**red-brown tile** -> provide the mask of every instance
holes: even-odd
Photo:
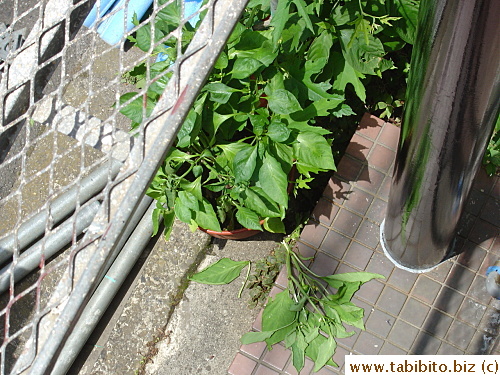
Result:
[[[385,218],[387,207],[387,202],[384,201],[378,198],[374,198],[373,202],[368,211],[366,216],[373,221],[380,225]]]
[[[351,241],[349,238],[331,229],[326,236],[320,248],[320,250],[340,260],[343,258],[345,252]]]
[[[361,222],[362,217],[344,209],[342,209],[338,214],[333,224],[333,228],[346,235],[350,237],[353,237],[357,230]]]
[[[348,198],[351,193],[352,188],[350,184],[344,181],[340,180],[334,176],[329,181],[323,193],[323,196],[333,201],[338,204],[342,204],[346,198]]]
[[[373,254],[373,250],[369,249],[366,247],[356,242],[352,242],[344,258],[344,262],[345,262],[361,270],[365,270],[365,269],[369,262]]]
[[[327,226],[330,226],[338,211],[339,207],[330,201],[324,198],[320,198],[314,209],[312,213],[312,218],[317,221],[321,222]]]
[[[390,177],[386,177],[383,182],[379,191],[378,194],[380,198],[387,201],[389,197],[392,183],[392,178]]]
[[[388,173],[390,172],[391,166],[395,158],[395,152],[382,145],[375,145],[369,157],[368,162],[369,160],[369,165],[383,172]]]
[[[334,274],[339,262],[333,258],[321,252],[317,254],[315,259],[311,267],[310,267],[312,271],[321,276],[325,276],[329,275]]]
[[[255,375],[278,375],[279,373],[269,368],[262,365],[259,365],[256,372],[255,371]],[[248,375],[250,375],[249,373]]]
[[[243,345],[240,348],[240,350],[245,353],[254,358],[259,359],[261,356],[266,350],[266,343],[264,342],[257,342],[255,343]]]
[[[237,353],[228,371],[232,375],[251,375],[257,364],[257,363],[241,354]]]
[[[364,215],[367,211],[374,198],[373,195],[370,194],[356,188],[354,188],[352,194],[350,194],[348,199],[344,202],[344,206],[362,215]]]
[[[364,219],[362,223],[359,228],[358,232],[356,233],[355,238],[366,246],[372,249],[376,249],[377,245],[379,244],[380,230],[380,226],[370,221],[371,220]]]
[[[307,358],[306,357],[304,366],[300,373],[300,375],[309,375],[314,367],[314,362]],[[286,367],[286,372],[284,372],[288,375],[299,375],[299,374],[293,365],[293,364],[292,360]]]
[[[281,345],[274,345],[271,350],[266,353],[263,358],[264,362],[280,370],[284,368],[289,358],[290,358],[291,352]]]
[[[389,148],[393,150],[396,150],[398,145],[400,130],[400,128],[394,125],[389,123],[385,123],[378,140],[379,143],[383,144]]]
[[[346,150],[346,154],[347,154],[360,161],[365,162],[367,158],[369,152],[373,145],[373,142],[366,138],[361,136],[358,134],[354,134],[351,140],[349,145]]]
[[[344,155],[339,164],[337,170],[336,175],[347,181],[355,181],[357,178],[363,166],[361,162]]]
[[[327,228],[319,224],[311,222],[305,226],[301,234],[301,238],[302,240],[316,248],[318,248],[323,240],[324,237],[328,230]]]
[[[262,317],[263,309],[261,309],[256,318],[252,326],[252,328],[256,331],[262,331]]]
[[[375,116],[366,113],[363,117],[359,125],[357,132],[373,140],[375,140],[378,136],[384,121],[380,119]]]
[[[358,187],[375,195],[378,191],[384,179],[385,175],[382,173],[370,167],[365,165],[362,170],[355,184]]]
[[[281,269],[276,279],[275,284],[283,288],[286,288],[288,284],[288,276],[285,264]]]
[[[468,239],[478,244],[485,249],[489,249],[492,244],[494,240],[499,234],[499,228],[493,225],[486,221],[478,219],[476,222],[471,232],[468,237]]]
[[[307,244],[304,243],[300,241],[298,241],[294,250],[295,251],[304,257],[308,258],[310,257],[314,257],[316,253],[316,250],[311,247]]]

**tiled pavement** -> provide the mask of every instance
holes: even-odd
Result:
[[[313,212],[311,221],[303,230],[297,249],[306,256],[315,256],[311,268],[317,273],[337,273],[363,270],[384,274],[385,279],[373,280],[363,285],[353,300],[357,305],[365,308],[365,331],[346,339],[339,339],[334,359],[340,368],[325,367],[315,374],[324,375],[343,373],[344,356],[350,354],[495,354],[499,355],[500,301],[491,298],[485,288],[485,269],[500,258],[500,241],[497,234],[500,223],[499,194],[500,188],[499,177],[489,178],[481,171],[477,177],[459,230],[458,255],[425,274],[414,274],[395,267],[383,254],[379,241],[379,227],[384,217],[388,198],[392,170],[400,129],[371,116],[365,115],[344,156]],[[291,352],[279,344],[268,352],[263,342],[241,347],[228,371],[233,375],[260,375],[297,374],[291,363]],[[313,364],[308,359],[301,375],[311,375]],[[254,324],[254,331],[259,329],[260,316]],[[281,274],[277,282],[278,286],[285,276]]]

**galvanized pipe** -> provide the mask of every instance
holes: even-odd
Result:
[[[498,115],[500,102],[499,66],[500,60],[500,2],[496,0],[422,0],[420,6],[418,30],[412,58],[405,110],[386,217],[381,229],[381,242],[387,256],[398,266],[413,272],[426,272],[453,254],[453,240],[462,211]]]
[[[42,256],[43,255],[46,260],[53,256],[71,242],[73,235],[79,236],[92,222],[101,204],[96,201],[82,208],[73,220],[68,220],[62,224],[50,234],[39,241],[24,252],[17,260],[15,264],[10,263],[0,270],[0,294],[9,289],[11,277],[13,276],[15,283],[39,267]]]
[[[81,205],[97,194],[107,185],[109,178],[113,179],[118,173],[123,164],[114,159],[110,159],[110,161],[105,163],[90,173],[87,177],[83,178],[79,185],[74,186],[50,203],[50,214],[54,225],[58,223],[74,211],[78,200]],[[21,250],[28,246],[43,235],[45,231],[45,227],[49,217],[47,210],[44,210],[22,224],[16,232],[6,236],[0,240],[0,265],[10,260],[17,246]]]
[[[96,326],[102,317],[145,248],[151,239],[153,228],[153,223],[151,219],[153,211],[156,207],[156,201],[151,203],[149,199],[150,207],[142,217],[138,225],[128,225],[129,229],[134,229],[127,242],[114,261],[86,306],[82,314],[76,324],[72,333],[68,338],[50,375],[63,375],[67,373]]]

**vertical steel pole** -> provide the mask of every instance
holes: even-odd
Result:
[[[499,112],[500,96],[499,74],[500,50],[500,0],[421,0],[418,29],[412,59],[412,68],[409,80],[405,110],[386,217],[381,227],[381,242],[387,256],[398,266],[413,272],[425,272],[437,265],[451,254],[453,246],[452,241],[469,191]]]

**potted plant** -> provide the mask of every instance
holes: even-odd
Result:
[[[175,217],[189,225],[191,229],[202,228],[210,233],[224,237],[234,230],[247,235],[256,231],[284,232],[283,220],[289,205],[290,195],[309,184],[318,172],[336,170],[331,148],[331,131],[317,124],[317,119],[323,117],[333,119],[355,113],[345,102],[346,85],[352,84],[355,94],[363,101],[366,95],[361,79],[366,75],[378,75],[393,67],[392,61],[383,58],[386,53],[381,39],[374,36],[375,28],[398,18],[386,14],[378,15],[365,13],[360,2],[349,2],[341,6],[305,0],[279,1],[271,19],[269,0],[251,0],[178,134],[176,144],[171,149],[146,193],[159,202],[153,218],[157,230],[159,218],[163,217],[168,238]],[[142,50],[161,54],[163,61],[158,61],[147,69],[144,63],[128,74],[142,87],[146,73],[156,81],[147,88],[146,100],[136,93],[127,93],[120,98],[121,112],[132,119],[134,126],[141,122],[145,102],[149,114],[162,92],[170,75],[163,73],[175,59],[176,39],[169,34],[181,20],[179,2],[169,3],[156,14],[154,39],[149,24],[144,25],[131,40]],[[182,44],[186,46],[195,31],[187,22],[183,27]],[[395,48],[389,35],[387,43]],[[373,22],[365,20],[368,14]],[[294,170],[293,182],[290,174]]]

